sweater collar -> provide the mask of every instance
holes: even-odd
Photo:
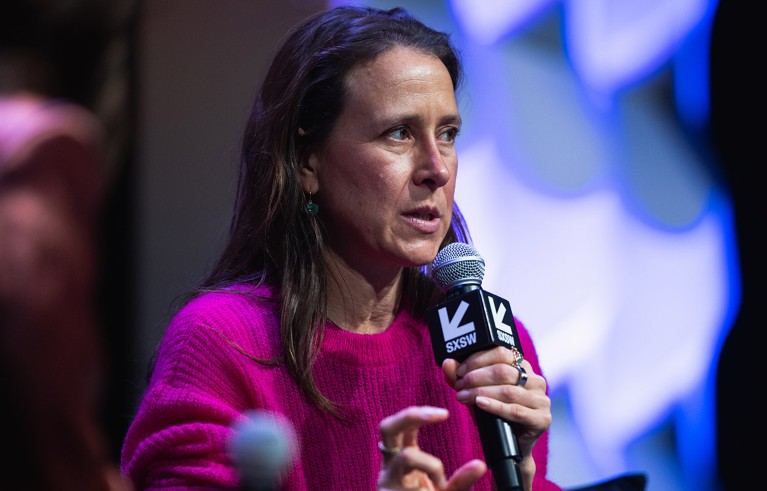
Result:
[[[360,334],[343,330],[331,321],[326,322],[322,347],[319,358],[328,358],[345,364],[371,366],[378,366],[403,362],[403,357],[406,353],[423,352],[421,347],[425,342],[429,343],[428,332],[423,323],[415,320],[409,313],[401,309],[387,330],[381,333],[373,334]]]

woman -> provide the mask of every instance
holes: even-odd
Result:
[[[229,242],[215,267],[196,294],[174,317],[158,350],[150,385],[125,439],[121,465],[138,490],[167,488],[224,489],[238,486],[238,474],[227,451],[233,424],[254,408],[270,411],[291,422],[301,451],[282,482],[283,489],[451,489],[491,489],[492,479],[486,467],[471,409],[474,405],[515,423],[522,461],[520,467],[526,490],[560,489],[546,479],[547,432],[551,422],[550,402],[529,334],[519,325],[529,382],[520,387],[513,352],[500,347],[436,366],[423,313],[441,300],[441,293],[423,271],[445,244],[470,239],[453,200],[458,162],[454,145],[461,123],[455,97],[461,74],[460,62],[446,35],[429,29],[401,9],[340,7],[312,16],[291,33],[275,57],[258,94],[244,136],[240,180]]]

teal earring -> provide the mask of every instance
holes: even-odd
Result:
[[[318,214],[319,208],[317,204],[313,202],[311,197],[313,193],[309,193],[309,199],[305,206],[306,211],[309,215],[314,216]]]

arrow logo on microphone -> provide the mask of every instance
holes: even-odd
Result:
[[[452,319],[449,318],[446,307],[439,308],[438,312],[444,340],[448,341],[475,330],[474,322],[469,322],[463,325],[460,324],[465,314],[469,307],[469,304],[464,301],[461,301]]]
[[[498,308],[496,308],[495,303],[493,297],[487,296],[490,307],[490,311],[493,317],[495,327],[511,335],[513,334],[512,327],[504,322],[504,318],[506,313],[506,306],[502,303],[499,304]]]

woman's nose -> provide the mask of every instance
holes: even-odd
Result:
[[[451,147],[449,156],[442,153],[446,151],[440,148],[438,144],[435,140],[423,141],[418,153],[414,178],[415,183],[419,185],[426,185],[434,189],[444,186],[451,180],[451,169],[446,159],[450,158],[454,158]]]

